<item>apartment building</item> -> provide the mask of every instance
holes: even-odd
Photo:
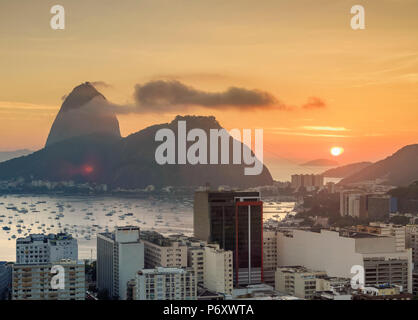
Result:
[[[204,287],[212,291],[217,293],[221,293],[227,295],[231,295],[233,288],[233,252],[221,249],[218,244],[210,244],[205,246],[204,251]]]
[[[158,233],[153,232],[142,233],[141,238],[144,244],[145,260],[145,268],[149,269],[157,267],[162,267],[183,268],[187,267],[188,256],[187,253],[187,245],[180,241],[170,238],[165,237]]]
[[[366,286],[385,284],[392,284],[402,286],[404,291],[412,292],[412,254],[411,249],[398,250],[395,237],[383,236],[344,230],[338,231],[322,230],[318,232],[299,230],[294,230],[290,232],[278,234],[278,266],[301,265],[313,270],[323,270],[330,276],[335,277],[352,278],[351,270],[353,266],[359,266],[364,268],[365,282]]]
[[[233,288],[233,255],[232,251],[224,250],[220,248],[219,244],[208,244],[202,241],[198,241],[193,238],[191,238],[185,242],[188,248],[188,267],[193,269],[196,277],[197,285],[206,289],[211,292],[218,294],[231,295]]]
[[[368,233],[383,236],[394,237],[396,242],[396,251],[404,251],[406,247],[406,227],[398,225],[381,223],[382,222],[370,222],[370,225],[359,225],[354,228],[357,231],[363,233]]]
[[[418,225],[408,225],[405,227],[406,239],[406,246],[407,248],[411,248],[412,252],[412,259],[414,264],[415,270],[417,270],[418,264]]]
[[[284,293],[304,299],[311,299],[315,296],[316,290],[316,279],[319,277],[325,277],[327,276],[326,272],[322,271],[312,271],[302,266],[287,266],[283,267],[278,267],[275,274],[275,289],[280,292]]]
[[[324,178],[322,175],[308,174],[295,174],[291,176],[291,184],[292,188],[297,189],[301,187],[309,188],[312,187],[319,188],[324,186]]]
[[[47,235],[39,234],[32,234],[24,238],[18,238],[16,241],[16,264],[37,264],[48,263],[65,259],[78,260],[78,248],[77,239],[73,238],[70,234],[64,233],[59,233],[57,234],[51,234]]]
[[[397,199],[383,193],[370,193],[360,190],[345,190],[340,192],[340,216],[350,216],[360,218],[368,218],[375,221],[382,221],[389,218],[390,213],[397,212]]]
[[[197,284],[193,269],[189,268],[184,269],[178,268],[170,268],[158,267],[154,269],[144,269],[137,272],[135,288],[136,291],[135,300],[197,300]]]
[[[144,244],[140,239],[140,231],[139,227],[131,226],[116,227],[113,233],[102,233],[97,235],[97,287],[99,291],[105,291],[110,298],[116,297],[123,300],[127,299],[127,284],[130,280],[134,279],[137,272],[144,268]]]
[[[204,278],[205,256],[205,248],[204,244],[197,243],[195,244],[191,244],[188,246],[187,255],[187,266],[193,269],[196,277],[197,285],[199,286],[203,286],[204,284]]]
[[[360,218],[367,218],[367,195],[357,190],[347,190],[340,192],[340,216],[350,216]]]
[[[85,267],[83,262],[79,262],[72,260],[64,259],[66,260],[57,261],[53,264],[49,263],[35,264],[16,264],[13,266],[12,287],[12,300],[85,300]],[[57,272],[51,273],[52,267],[58,265],[64,269],[63,286],[58,288],[52,288],[51,281],[54,276],[58,276]]]
[[[263,232],[263,266],[264,282],[270,285],[274,285],[275,281],[275,274],[277,267],[277,231],[265,230]]]

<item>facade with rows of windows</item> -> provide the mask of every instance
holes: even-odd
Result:
[[[135,297],[136,300],[197,300],[197,285],[195,275],[192,268],[181,269],[179,268],[168,268],[158,267],[154,269],[144,269],[139,271],[136,276],[135,291],[136,292]]]

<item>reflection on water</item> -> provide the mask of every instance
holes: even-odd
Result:
[[[32,233],[41,233],[46,234],[66,231],[78,239],[79,253],[79,258],[84,259],[96,256],[96,234],[113,230],[114,226],[137,225],[143,230],[154,230],[164,234],[182,233],[186,235],[193,235],[193,199],[182,199],[176,200],[164,198],[160,199],[151,198],[145,199],[87,196],[83,197],[77,196],[44,196],[2,195],[0,199],[0,260],[15,261],[16,238],[24,237]],[[292,211],[295,203],[291,202],[276,203],[272,202],[265,202],[264,209],[264,220],[272,219],[279,220],[283,219],[288,212]]]
[[[264,201],[263,206],[263,220],[266,221],[271,219],[272,220],[280,221],[282,220],[289,214],[296,213],[293,211],[295,206],[295,202],[274,202]]]

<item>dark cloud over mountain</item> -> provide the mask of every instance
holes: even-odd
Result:
[[[272,108],[283,108],[284,106],[270,93],[258,90],[250,90],[243,88],[235,87],[231,87],[224,91],[218,92],[210,92],[197,89],[191,86],[188,86],[177,80],[159,80],[148,82],[142,85],[138,84],[135,87],[135,91],[134,95],[135,101],[140,109],[145,112],[148,110],[152,112],[159,111],[175,111],[192,106],[199,106],[211,109],[235,108],[239,109]]]
[[[299,107],[286,104],[269,92],[256,89],[249,89],[232,86],[223,91],[214,92],[202,90],[186,84],[177,80],[153,80],[142,84],[136,84],[134,90],[134,102],[122,105],[116,104],[107,100],[97,103],[97,99],[92,99],[89,103],[89,107],[84,108],[84,111],[92,110],[94,113],[97,108],[118,114],[141,113],[171,113],[186,112],[195,107],[199,107],[209,109],[214,111],[219,110],[233,109],[243,111],[266,110],[284,110],[288,111],[300,109],[309,110],[313,110],[327,107],[325,102],[319,98],[315,97],[310,97],[306,103]],[[89,82],[92,86],[96,87],[105,86],[109,87],[110,85],[101,81]]]

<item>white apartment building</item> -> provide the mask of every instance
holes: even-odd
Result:
[[[311,271],[304,267],[298,266],[292,266],[290,267],[278,267],[275,274],[275,289],[280,292],[284,293],[303,299],[311,299],[315,296],[316,290],[316,282],[318,277],[325,277],[328,275],[322,271]]]
[[[233,255],[232,251],[227,251],[219,248],[219,245],[215,244],[205,245],[204,252],[204,287],[211,291],[228,295],[231,295],[233,290]]]
[[[187,255],[187,247],[182,241],[178,241],[168,238],[166,238],[159,234],[155,233],[147,236],[142,237],[144,245],[145,255],[145,268],[149,269],[157,267],[184,268],[187,267],[188,256]]]
[[[408,225],[405,227],[406,237],[406,246],[407,248],[411,248],[412,252],[412,258],[414,265],[415,270],[417,270],[418,264],[418,225]]]
[[[23,238],[18,238],[16,241],[16,264],[38,264],[54,262],[64,259],[78,260],[78,248],[77,239],[66,233],[59,233],[57,234],[51,234],[47,235],[39,234],[33,234]]]
[[[136,291],[135,300],[197,300],[197,286],[194,271],[190,268],[185,269],[175,268],[168,268],[158,267],[154,269],[144,269],[137,272],[135,289]]]
[[[357,190],[345,190],[340,192],[340,216],[350,216],[359,218],[363,218],[367,217],[367,199],[366,194]]]
[[[229,295],[232,293],[233,283],[233,255],[232,251],[221,250],[219,245],[215,244],[209,244],[200,240],[177,235],[173,235],[169,237],[165,237],[160,234],[153,232],[148,232],[141,236],[145,246],[145,268],[149,269],[157,267],[172,268],[189,268],[193,270],[196,280],[196,284],[205,288],[213,292]]]
[[[54,264],[16,264],[13,266],[12,287],[12,300],[85,300],[85,267],[83,262],[79,262],[72,260],[62,260],[54,262]],[[52,277],[57,273],[51,273],[51,269],[55,264],[63,267],[65,272],[64,279],[64,284],[63,288],[53,289],[51,286]]]
[[[365,273],[365,286],[380,284],[394,284],[402,286],[405,292],[412,292],[412,253],[410,249],[398,251],[395,237],[380,236],[356,232],[339,232],[324,230],[317,232],[294,230],[291,233],[278,233],[278,266],[296,265],[303,266],[313,270],[323,270],[331,277],[352,278],[351,270],[354,265],[363,266]]]
[[[125,301],[127,293],[127,282],[135,278],[136,273],[140,270],[144,268],[144,244],[140,239],[140,231],[139,227],[129,226],[123,227],[116,227],[113,233],[102,233],[97,235],[97,284],[98,290],[106,290],[110,298],[117,297]]]
[[[406,247],[406,227],[404,226],[391,224],[387,224],[378,222],[370,222],[370,226],[373,227],[380,229],[378,233],[379,234],[383,236],[391,236],[395,238],[396,242],[396,250],[399,251],[404,251]]]
[[[277,231],[273,231],[265,230],[263,233],[263,278],[265,283],[272,285],[275,283],[275,274],[277,267]]]
[[[213,292],[228,295],[232,295],[233,285],[233,255],[232,251],[221,250],[219,244],[207,244],[206,242],[198,241],[187,241],[188,251],[188,266],[194,270],[198,286],[201,286]]]
[[[205,247],[199,243],[193,243],[189,245],[188,246],[187,256],[188,260],[188,267],[192,268],[194,271],[196,277],[197,285],[199,286],[203,286],[204,284],[204,276],[205,254]]]

